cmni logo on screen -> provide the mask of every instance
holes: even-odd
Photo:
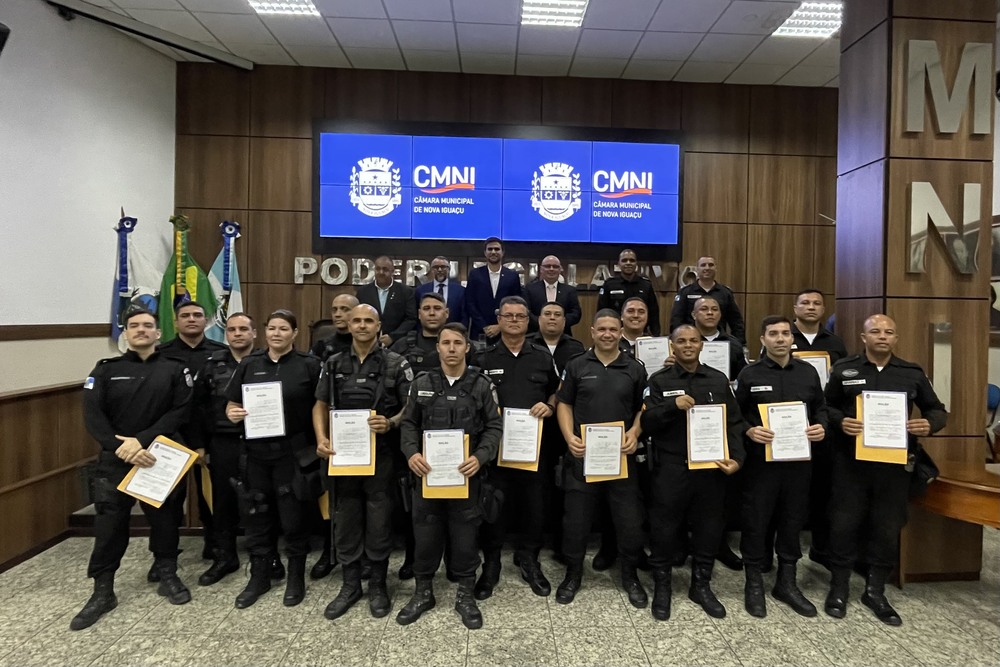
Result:
[[[350,186],[350,202],[362,213],[370,217],[381,217],[392,212],[401,202],[400,168],[393,168],[393,161],[380,157],[369,157],[359,160],[357,166],[352,167]]]
[[[447,166],[440,169],[436,166],[419,165],[414,168],[413,175],[413,184],[423,192],[429,194],[438,194],[456,190],[475,190],[475,167],[467,167]]]
[[[561,221],[568,218],[581,208],[581,195],[580,176],[571,165],[558,162],[550,162],[542,165],[533,173],[531,205],[544,218],[551,221]]]
[[[593,177],[593,190],[602,197],[615,199],[635,195],[651,195],[653,184],[653,172],[634,172],[630,171],[618,173],[613,171],[596,170]]]

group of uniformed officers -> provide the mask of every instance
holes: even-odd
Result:
[[[697,281],[679,292],[670,321],[672,353],[662,366],[647,368],[633,355],[636,336],[660,333],[655,295],[630,249],[620,254],[621,275],[605,283],[591,328],[589,350],[569,334],[567,286],[558,281],[559,259],[547,256],[536,296],[502,295],[502,245],[490,238],[478,289],[494,292],[493,316],[478,323],[487,344],[474,347],[462,321],[449,321],[449,292],[462,289],[439,259],[433,285],[413,296],[420,326],[399,332],[382,321],[399,286],[377,276],[371,304],[343,294],[333,300],[334,333],[305,354],[294,349],[299,323],[287,309],[273,312],[264,323],[265,347],[255,350],[255,322],[245,313],[230,314],[225,327],[227,347],[205,339],[205,310],[189,300],[175,307],[178,338],[157,348],[160,332],[155,314],[137,309],[124,317],[125,355],[100,362],[85,383],[86,428],[102,447],[94,472],[95,542],[87,574],[94,579],[94,594],[71,622],[71,630],[87,628],[117,605],[113,580],[128,543],[130,510],[136,500],[116,488],[132,467],[154,465],[148,446],[160,434],[184,442],[206,457],[211,472],[213,512],[204,507],[205,552],[212,563],[197,582],[208,587],[241,567],[235,540],[242,523],[250,559],[250,578],[234,605],[248,608],[278,579],[287,578],[283,604],[293,606],[304,600],[306,559],[319,514],[317,501],[326,490],[330,520],[324,552],[311,573],[317,579],[342,564],[343,585],[324,613],[338,619],[362,598],[365,578],[370,614],[381,618],[392,611],[386,576],[395,531],[405,536],[406,554],[399,579],[415,578],[415,592],[395,618],[409,625],[436,604],[432,582],[442,560],[457,589],[455,609],[470,630],[484,624],[477,602],[489,598],[500,581],[502,546],[513,539],[513,565],[535,595],[548,596],[552,589],[538,561],[547,529],[556,536],[554,551],[567,570],[554,595],[557,603],[570,604],[583,586],[585,550],[597,517],[605,516],[605,541],[616,545],[623,589],[632,605],[644,609],[650,601],[636,570],[650,568],[654,585],[651,614],[660,621],[671,617],[671,569],[691,558],[690,598],[714,618],[727,613],[710,586],[714,562],[726,543],[727,504],[737,508],[747,613],[766,616],[764,577],[778,556],[772,596],[806,617],[818,612],[795,583],[802,529],[812,529],[811,557],[832,572],[824,611],[837,619],[846,615],[851,570],[864,563],[864,603],[886,625],[902,623],[883,593],[906,517],[911,466],[855,460],[854,438],[864,429],[854,407],[860,391],[902,391],[921,416],[907,421],[912,460],[918,439],[944,428],[947,413],[920,367],[893,355],[898,333],[891,317],[869,316],[860,334],[864,352],[847,357],[843,342],[821,326],[825,307],[820,290],[804,289],[793,303],[794,319],[771,315],[760,322],[760,360],[747,365],[743,349],[744,323],[729,289],[715,281],[715,259],[699,259]],[[178,538],[186,492],[183,481],[158,509],[144,502],[154,563],[147,577],[173,605],[190,602],[191,594],[177,574]],[[466,499],[425,499],[419,479],[431,471],[422,451],[423,431],[461,428],[469,438],[468,455],[457,469],[469,481]],[[326,463],[338,450],[330,435],[330,410],[371,409],[368,425],[376,437],[374,475],[326,477]],[[776,434],[764,426],[757,406],[792,401],[806,404],[811,460],[771,463],[764,455]],[[608,481],[587,482],[580,425],[623,421],[627,476]],[[687,412],[696,405],[725,404],[728,455],[709,469],[688,466]],[[497,464],[505,408],[520,408],[545,421],[537,472]],[[281,438],[243,438],[243,386],[280,381],[285,429]],[[732,342],[731,378],[700,361],[707,340]],[[824,391],[817,370],[794,353],[821,350],[834,362]],[[287,574],[278,553],[279,536],[284,540]]]

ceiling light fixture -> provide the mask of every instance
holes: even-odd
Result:
[[[523,0],[521,21],[521,25],[532,25],[570,27],[581,27],[587,8],[589,0]]]
[[[256,0],[249,0],[250,6],[259,14],[266,14],[273,15],[277,14],[288,15],[299,15],[320,16],[320,14],[311,0],[288,0],[278,1]]]
[[[817,2],[805,1],[773,34],[777,36],[802,37],[817,37],[826,38],[836,33],[841,27],[843,2]]]

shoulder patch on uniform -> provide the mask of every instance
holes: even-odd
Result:
[[[83,388],[88,390],[92,390],[95,384],[95,378],[92,376],[88,376],[83,384]]]
[[[674,300],[675,302],[679,302],[681,298],[680,294],[679,294],[675,296]]]
[[[859,369],[846,369],[842,372],[842,376],[846,378],[853,378],[859,375]]]
[[[604,293],[604,289],[602,286],[599,290],[599,295],[603,295]]]
[[[404,362],[405,365],[402,366],[404,376],[406,380],[412,382],[414,378],[414,374],[412,368],[408,363]]]

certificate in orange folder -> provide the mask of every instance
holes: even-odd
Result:
[[[470,445],[469,437],[462,429],[424,430],[423,437],[423,455],[432,471],[422,477],[422,494],[425,499],[467,499],[469,495],[469,480],[457,470],[462,462],[469,457]]]
[[[157,459],[153,466],[146,468],[134,466],[124,478],[117,488],[121,492],[134,497],[155,507],[159,508],[198,458],[198,454],[183,445],[161,435],[156,438],[146,450]]]
[[[857,460],[863,461],[882,462],[905,465],[908,457],[908,437],[906,429],[907,414],[906,392],[872,392],[864,391],[856,397],[856,417],[864,423],[863,432],[856,437],[855,455]]]
[[[534,472],[538,472],[543,424],[543,420],[531,415],[528,409],[504,408],[503,413],[503,433],[497,462],[498,466]]]
[[[687,440],[688,470],[704,469],[720,469],[715,461],[729,459],[726,405],[722,404],[694,405],[687,410]]]
[[[624,443],[625,425],[623,421],[604,423],[582,424],[580,428],[581,432],[581,439],[585,448],[584,464],[585,480],[588,484],[628,478],[627,456],[621,452],[621,448]],[[614,462],[615,445],[620,458]],[[587,474],[587,471],[600,470],[601,474]],[[617,474],[611,471],[612,466],[617,468]],[[588,438],[591,443],[588,447]]]
[[[329,458],[328,471],[329,476],[373,476],[375,472],[375,460],[376,434],[369,428],[367,419],[375,414],[375,410],[330,410],[330,442],[335,454]]]

